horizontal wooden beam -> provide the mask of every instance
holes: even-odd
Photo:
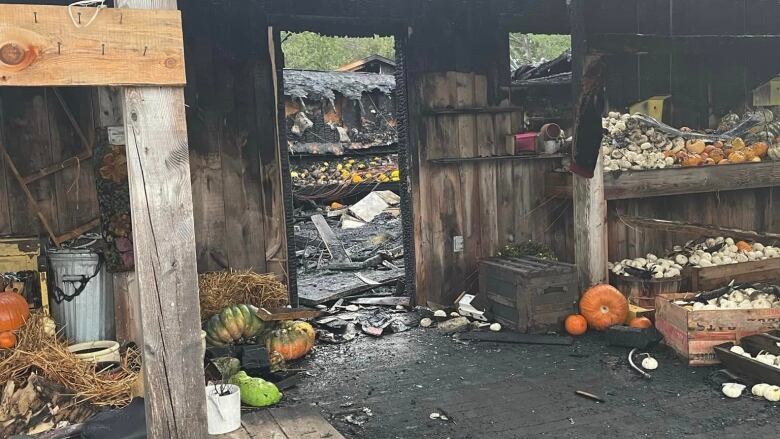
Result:
[[[596,34],[588,36],[587,41],[589,51],[598,53],[615,54],[657,53],[661,52],[692,53],[708,52],[727,53],[733,53],[739,51],[759,52],[780,48],[780,35],[677,35],[673,36],[663,35],[633,34]]]
[[[479,157],[449,157],[434,159],[429,159],[428,162],[438,164],[454,164],[468,162],[502,161],[506,160],[510,161],[519,160],[559,159],[565,157],[565,154],[555,153],[553,154],[538,154],[516,155],[493,156]]]
[[[104,9],[77,7],[56,6],[0,4],[0,86],[157,85],[185,85],[185,73],[183,40],[180,11],[175,10],[156,10]]]
[[[674,195],[715,192],[778,186],[780,185],[780,163],[768,161],[766,162],[665,169],[604,173],[604,191],[606,200],[632,199]],[[571,175],[567,173],[554,172],[547,175],[545,187],[548,196],[571,197]]]
[[[689,223],[680,221],[655,219],[650,218],[627,216],[619,216],[620,221],[630,226],[638,228],[654,230],[661,230],[669,232],[697,234],[704,236],[709,236],[720,235],[738,239],[757,240],[769,240],[773,239],[780,240],[780,234],[776,233],[751,231],[742,229],[705,224]]]
[[[424,110],[422,114],[425,115],[448,115],[471,114],[492,114],[503,113],[520,112],[524,111],[524,107],[514,106],[506,106],[504,107],[470,107],[448,108],[437,108]]]

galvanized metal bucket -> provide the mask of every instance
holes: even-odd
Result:
[[[101,340],[115,340],[114,304],[112,278],[106,271],[99,254],[87,249],[55,249],[49,251],[52,287],[50,293],[50,308],[58,329],[72,342],[77,343]]]

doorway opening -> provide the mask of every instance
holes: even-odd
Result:
[[[405,90],[396,80],[403,77],[402,67],[396,64],[397,45],[394,36],[342,37],[326,36],[311,32],[281,32],[279,37],[284,65],[279,98],[284,104],[284,119],[280,127],[280,144],[289,166],[289,195],[292,199],[292,210],[287,214],[293,229],[287,234],[290,241],[290,276],[296,280],[298,302],[304,306],[331,305],[340,299],[359,296],[379,296],[406,297],[400,302],[409,303],[411,275],[405,268],[413,264],[411,237],[411,215],[405,176],[406,161],[403,122],[397,108]]]

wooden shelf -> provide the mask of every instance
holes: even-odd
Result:
[[[551,159],[559,159],[564,157],[564,154],[557,153],[555,154],[546,154],[499,156],[475,157],[451,157],[435,159],[429,159],[428,162],[436,164],[454,164],[468,162],[502,161],[505,160],[528,160]]]
[[[632,199],[687,194],[703,193],[780,186],[780,162],[767,162],[708,166],[704,167],[678,168],[651,170],[604,173],[604,192],[606,200]],[[554,172],[548,174],[545,179],[545,188],[547,195],[568,198],[572,197],[572,177],[570,173]]]
[[[476,114],[490,114],[512,112],[520,112],[524,111],[524,107],[514,106],[506,106],[504,107],[471,107],[449,108],[438,108],[423,110],[422,114],[426,116],[441,115]]]
[[[598,52],[610,54],[627,53],[631,54],[640,53],[677,52],[730,52],[750,49],[754,51],[759,48],[772,49],[780,48],[780,35],[676,35],[624,34],[595,34],[588,37],[588,49],[593,52]]]

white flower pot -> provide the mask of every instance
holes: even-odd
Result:
[[[241,425],[241,410],[240,389],[235,385],[230,384],[228,385],[210,385],[206,386],[207,411],[207,417],[208,433],[211,435],[216,435],[228,433],[237,430]],[[220,397],[218,391],[224,389],[231,393]]]

